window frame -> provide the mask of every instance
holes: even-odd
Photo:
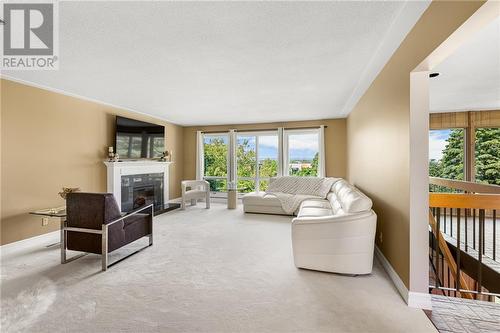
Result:
[[[236,146],[239,136],[245,137],[255,137],[255,155],[256,153],[255,170],[256,174],[255,177],[239,177],[236,169],[235,172],[236,178],[236,182],[238,185],[238,181],[243,180],[255,181],[255,191],[260,193],[260,184],[261,180],[269,182],[272,177],[260,177],[259,152],[259,136],[275,136],[278,143],[277,151],[277,155],[278,171],[281,163],[279,153],[279,136],[277,128],[276,130],[258,131],[238,131],[236,134]],[[243,193],[239,193],[240,196],[245,194]],[[276,175],[279,176],[279,170]],[[237,161],[237,155],[236,157],[236,163]],[[236,165],[237,168],[237,162]]]
[[[206,165],[203,165],[203,180],[226,180],[226,186],[230,179],[230,162],[229,158],[230,154],[229,149],[230,151],[230,141],[229,132],[213,132],[209,133],[202,133],[203,147],[205,146],[205,137],[226,137],[227,141],[227,145],[228,147],[226,157],[226,177],[220,176],[209,176],[205,175],[205,169]],[[213,197],[227,198],[227,187],[225,191],[210,191],[210,196]],[[203,149],[203,159],[205,156],[205,149]]]
[[[302,135],[315,134],[317,135],[318,151],[318,166],[317,175],[312,177],[323,177],[320,174],[321,163],[323,163],[325,157],[323,156],[321,147],[320,128],[310,128],[306,129],[288,129],[284,131],[283,148],[283,168],[282,168],[284,176],[290,176],[290,170],[289,166],[290,164],[289,157],[290,153],[289,149],[290,147],[289,145],[290,135]]]

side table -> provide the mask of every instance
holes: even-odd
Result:
[[[30,212],[31,215],[34,215],[55,218],[59,218],[60,224],[60,243],[56,243],[48,245],[47,247],[56,245],[60,245],[61,253],[61,263],[64,264],[68,262],[72,261],[81,257],[87,255],[87,253],[80,254],[68,259],[66,257],[66,253],[65,249],[66,247],[66,233],[64,229],[66,222],[67,213],[66,212],[66,207],[61,207],[57,208],[44,209]]]

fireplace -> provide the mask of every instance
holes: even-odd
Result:
[[[145,174],[127,175],[121,177],[121,210],[124,212],[128,212],[145,205],[154,204],[154,210],[157,212],[163,209],[165,201],[163,188],[164,184],[164,177],[163,173],[154,173],[152,174]]]
[[[156,215],[178,208],[180,205],[176,203],[169,203],[169,166],[172,162],[149,160],[140,160],[136,161],[123,161],[117,162],[103,161],[107,168],[107,191],[113,194],[122,212],[128,212],[133,210],[143,203],[147,205],[154,204],[155,215]]]

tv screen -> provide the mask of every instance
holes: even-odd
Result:
[[[161,157],[163,152],[165,151],[165,130],[164,126],[154,124],[117,116],[116,119],[116,128],[115,151],[119,156],[120,159],[149,159]]]

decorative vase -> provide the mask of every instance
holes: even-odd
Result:
[[[63,187],[61,192],[57,193],[65,200],[66,200],[67,194],[80,191],[80,188],[75,188]]]

